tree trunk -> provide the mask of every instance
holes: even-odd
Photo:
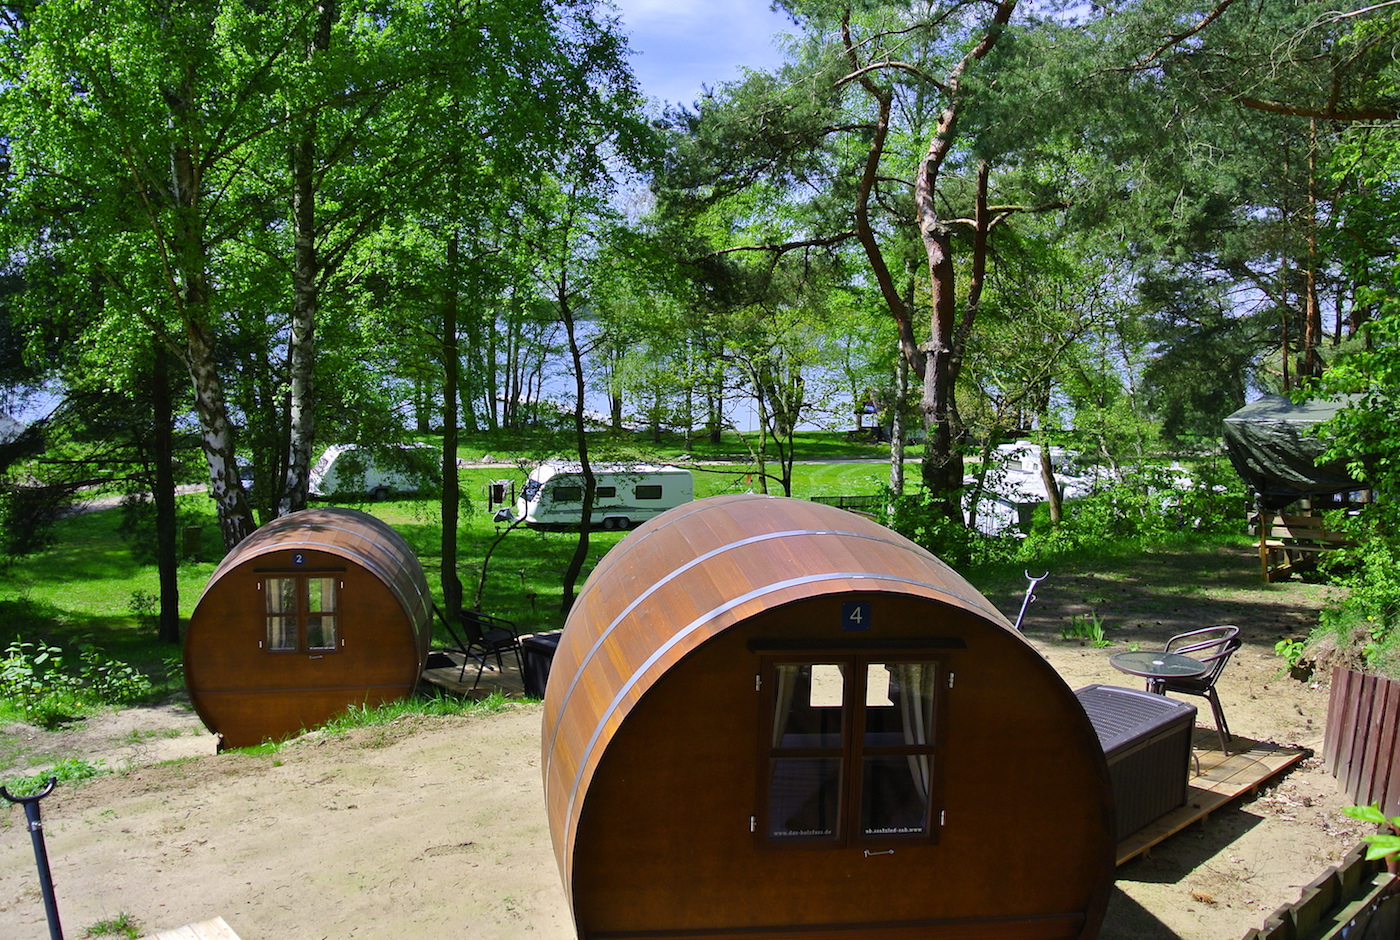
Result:
[[[289,409],[290,426],[286,476],[278,511],[282,515],[306,508],[315,428],[314,420],[315,400],[314,391],[315,325],[319,302],[320,263],[317,250],[315,222],[316,123],[314,118],[306,118],[292,153],[293,306],[288,355],[290,392]],[[328,0],[320,5],[315,29],[306,51],[308,62],[329,50],[332,24],[336,14],[335,0]]]
[[[597,485],[589,457],[585,417],[585,385],[582,352],[576,336],[574,317],[569,298],[566,275],[561,275],[557,299],[566,330],[568,345],[574,371],[576,400],[573,411],[573,423],[583,480],[582,509],[578,539],[564,575],[561,608],[565,615],[569,612],[575,599],[576,586],[587,558],[592,524],[591,516],[596,497]]]
[[[211,495],[215,503],[225,550],[231,550],[255,529],[249,504],[239,478],[225,392],[218,374],[212,333],[208,323],[210,300],[207,255],[201,212],[202,184],[201,169],[192,145],[181,139],[171,151],[171,188],[176,218],[172,239],[173,281],[170,285],[175,305],[180,314],[185,332],[182,356],[192,382],[203,447],[210,475]],[[186,126],[194,109],[191,92],[185,87],[183,95],[167,94],[171,120],[179,132],[192,134]]]
[[[904,462],[906,449],[904,411],[908,400],[909,384],[909,362],[905,356],[901,355],[896,358],[895,369],[895,384],[894,401],[891,409],[890,420],[891,431],[890,436],[890,488],[894,496],[898,497],[904,494],[905,481]]]
[[[228,417],[225,394],[215,366],[212,343],[207,327],[192,319],[186,321],[186,363],[193,385],[196,411],[201,427],[201,440],[210,475],[211,493],[218,515],[224,550],[231,550],[256,529],[249,504],[240,480],[234,450],[232,430]]]
[[[314,131],[308,128],[296,145],[293,162],[293,305],[288,354],[290,391],[289,402],[290,429],[286,475],[278,509],[279,516],[306,508],[314,433],[314,335],[317,310],[319,269],[315,237],[314,150]]]
[[[155,344],[153,368],[152,397],[153,422],[152,457],[154,466],[153,495],[156,518],[156,559],[158,574],[160,607],[158,621],[158,637],[161,642],[175,644],[180,643],[176,496],[174,472],[174,414],[169,369],[168,351],[160,344]]]
[[[445,257],[442,338],[442,361],[444,372],[441,514],[441,557],[440,576],[444,606],[450,616],[462,608],[463,588],[458,572],[458,549],[457,538],[459,521],[460,485],[456,464],[458,437],[458,393],[460,362],[458,346],[458,304],[457,273],[459,269],[459,237],[455,230],[448,238]]]
[[[1047,495],[1047,500],[1052,524],[1057,525],[1063,521],[1062,493],[1055,475],[1048,442],[1042,441],[1039,445],[1039,466],[1041,478]]]

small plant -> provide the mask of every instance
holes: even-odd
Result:
[[[1104,622],[1094,611],[1086,614],[1076,614],[1071,617],[1070,625],[1061,629],[1061,637],[1065,640],[1088,640],[1091,646],[1095,648],[1104,648],[1109,646],[1113,643],[1105,638]]]
[[[1365,856],[1369,860],[1387,858],[1400,854],[1400,816],[1387,818],[1376,803],[1369,806],[1352,806],[1344,809],[1345,814],[1360,821],[1372,823],[1389,831],[1369,834],[1363,838],[1369,845]]]
[[[1305,680],[1311,676],[1312,667],[1306,658],[1307,641],[1300,639],[1289,639],[1285,638],[1278,641],[1275,645],[1275,652],[1277,656],[1283,659],[1290,674],[1296,678]]]
[[[158,625],[159,618],[158,614],[160,597],[156,594],[139,589],[131,592],[128,602],[128,609],[138,624],[145,628],[154,630]]]
[[[83,937],[96,937],[113,936],[135,940],[143,935],[143,930],[139,922],[129,914],[124,912],[108,920],[100,921],[86,928]]]

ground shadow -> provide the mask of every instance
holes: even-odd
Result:
[[[1103,927],[1099,935],[1100,940],[1181,940],[1180,935],[1164,924],[1116,886],[1111,892]]]
[[[1255,553],[1247,546],[1222,546],[1209,551],[1158,549],[1144,552],[1138,557],[1115,559],[1111,569],[1097,571],[1084,568],[1049,570],[1049,577],[1037,587],[1022,628],[1028,637],[1057,642],[1073,617],[1094,614],[1103,620],[1107,638],[1118,648],[1131,643],[1146,649],[1160,648],[1173,635],[1203,626],[1226,623],[1239,624],[1245,643],[1271,653],[1278,639],[1306,636],[1315,624],[1327,590],[1326,586],[1298,580],[1270,585],[1262,582]],[[979,587],[999,610],[1013,620],[1022,603],[1026,580],[1008,579]]]
[[[1177,884],[1196,869],[1263,822],[1262,817],[1243,808],[1226,806],[1155,846],[1147,852],[1120,866],[1117,872],[1117,880],[1141,883]]]

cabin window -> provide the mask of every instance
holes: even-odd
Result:
[[[264,582],[266,621],[266,649],[273,651],[329,651],[338,648],[337,597],[338,579],[333,577],[268,577]]]
[[[615,486],[598,486],[596,492],[597,499],[611,499],[617,497],[617,491]]]
[[[662,499],[662,485],[637,485],[635,488],[635,495],[638,500],[658,500]]]
[[[819,661],[766,662],[763,687],[769,691],[764,737],[767,758],[760,798],[761,834],[772,843],[877,842],[935,838],[934,812],[937,801],[936,725],[939,715],[942,663],[935,659],[897,659],[884,653]]]
[[[552,492],[553,500],[558,503],[578,503],[582,502],[582,487],[578,486],[555,486]]]

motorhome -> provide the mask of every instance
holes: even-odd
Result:
[[[605,529],[627,529],[666,510],[694,499],[694,483],[689,470],[672,466],[604,464],[592,467],[597,487],[592,515],[593,524]],[[513,510],[502,510],[496,514],[498,522],[520,519],[533,526],[570,526],[582,523],[584,478],[580,464],[546,463],[531,471]]]
[[[328,446],[309,473],[309,494],[323,498],[333,497],[387,499],[391,493],[414,493],[419,491],[430,477],[435,449],[430,443],[395,445],[398,452],[389,456],[354,444],[339,444]]]

